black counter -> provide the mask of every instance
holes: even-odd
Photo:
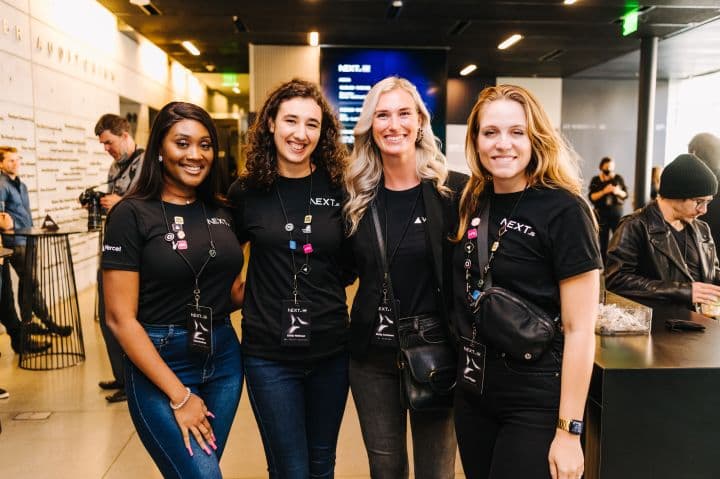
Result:
[[[651,335],[642,336],[596,336],[596,353],[586,414],[587,428],[585,450],[587,479],[666,479],[719,478],[720,471],[720,325],[717,321],[685,309],[650,304],[654,306]],[[665,327],[665,319],[691,319],[706,326],[705,332],[672,332]]]

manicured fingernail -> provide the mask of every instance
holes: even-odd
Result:
[[[207,455],[211,455],[211,453],[210,449],[205,446],[204,448],[203,446],[203,449],[206,453]]]
[[[214,434],[215,433],[211,433],[212,440],[215,442],[216,442],[216,438]]]
[[[217,450],[217,447],[214,441],[210,442],[209,443],[213,450]]]
[[[187,451],[188,449],[189,454],[192,458],[193,455],[193,452],[191,448],[192,447],[187,446]]]
[[[207,414],[207,416],[213,418],[214,420],[215,416],[212,412],[208,411]]]

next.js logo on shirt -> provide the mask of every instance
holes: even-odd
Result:
[[[340,206],[340,202],[333,198],[316,197],[310,199],[311,205],[316,206],[325,206],[336,207]]]
[[[505,218],[503,218],[500,223],[501,227],[505,226],[509,230],[517,231],[523,234],[531,237],[535,237],[536,233],[533,229],[531,225],[525,224],[520,223],[514,220],[509,221]]]

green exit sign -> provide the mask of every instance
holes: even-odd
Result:
[[[622,35],[627,36],[637,31],[638,27],[639,11],[631,11],[623,16],[623,21],[622,28],[623,26]]]
[[[223,73],[222,76],[222,86],[235,86],[238,82],[237,78],[237,74],[233,73]]]

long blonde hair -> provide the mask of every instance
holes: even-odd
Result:
[[[469,117],[465,145],[466,160],[471,172],[471,176],[462,193],[460,201],[460,219],[455,241],[462,239],[470,217],[476,213],[479,205],[479,199],[492,179],[491,175],[481,164],[477,144],[482,113],[485,106],[494,101],[501,100],[509,100],[517,102],[523,107],[527,123],[527,133],[530,140],[532,152],[530,161],[525,171],[529,186],[540,186],[557,189],[563,189],[581,198],[582,182],[578,162],[578,156],[570,146],[554,128],[548,116],[536,98],[527,90],[518,86],[504,84],[485,88],[481,91]]]
[[[393,76],[385,78],[374,85],[366,97],[358,120],[354,130],[355,143],[345,177],[345,184],[348,196],[343,212],[349,224],[349,235],[354,233],[368,206],[375,196],[383,171],[383,166],[381,154],[373,139],[372,128],[374,114],[381,95],[392,90],[401,89],[409,93],[414,100],[421,122],[419,132],[422,132],[422,138],[416,145],[416,171],[419,178],[432,180],[441,194],[448,194],[449,190],[444,184],[448,175],[446,160],[439,148],[438,143],[430,125],[430,115],[415,86],[406,79]]]

